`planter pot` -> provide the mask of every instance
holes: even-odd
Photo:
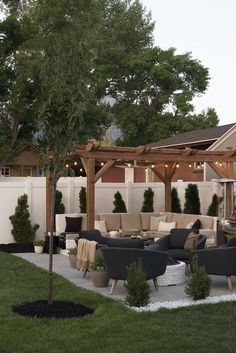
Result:
[[[34,249],[35,253],[39,254],[43,253],[43,246],[34,246]]]
[[[76,255],[69,254],[69,261],[72,268],[76,268]]]
[[[106,271],[92,270],[91,273],[91,278],[95,287],[107,287],[108,285],[109,279],[108,272]]]

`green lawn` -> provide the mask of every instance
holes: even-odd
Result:
[[[236,352],[236,303],[226,303],[169,310],[163,309],[154,313],[135,313],[114,301],[76,287],[57,275],[54,276],[54,299],[78,301],[95,309],[95,314],[84,318],[64,319],[36,319],[20,316],[11,312],[11,305],[26,301],[47,298],[47,272],[40,269],[17,257],[0,252],[0,353],[61,353],[125,353],[164,352],[177,353],[188,352],[195,353]]]

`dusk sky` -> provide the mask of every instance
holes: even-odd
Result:
[[[236,47],[235,43],[236,31],[236,0],[170,0],[141,0],[145,7],[152,12],[152,19],[156,22],[155,31],[155,44],[163,49],[171,47],[175,47],[178,54],[188,52],[192,52],[192,57],[201,61],[204,66],[209,68],[209,72],[211,78],[208,90],[201,98],[197,98],[194,102],[197,112],[210,107],[215,108],[220,119],[220,125],[236,122]]]

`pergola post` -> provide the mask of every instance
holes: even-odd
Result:
[[[171,182],[170,180],[166,180],[164,184],[165,186],[165,212],[171,212]]]
[[[87,160],[87,211],[87,229],[94,229],[95,203],[95,159],[89,158]]]

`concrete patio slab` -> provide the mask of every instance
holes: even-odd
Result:
[[[104,296],[118,300],[124,300],[126,294],[126,290],[123,285],[123,281],[118,281],[117,287],[113,295],[109,294],[111,284],[111,280],[109,283],[109,287],[103,288],[98,288],[94,287],[90,277],[90,273],[88,272],[85,278],[82,278],[82,273],[76,269],[74,269],[70,266],[68,256],[57,254],[53,256],[53,268],[54,272],[62,276],[77,286],[89,290],[96,292]],[[152,290],[151,295],[151,303],[182,300],[188,298],[184,291],[185,284],[175,286],[161,287],[156,291],[153,285],[152,281],[149,282]],[[233,284],[233,291],[229,292],[225,278],[222,276],[211,276],[212,280],[212,288],[210,296],[216,296],[232,294],[236,294],[236,277],[234,276],[232,280]],[[23,253],[14,255],[18,256],[30,262],[39,267],[48,270],[49,256],[48,254]]]

